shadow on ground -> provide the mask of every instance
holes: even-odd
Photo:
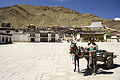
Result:
[[[118,64],[114,64],[112,68],[108,69],[105,68],[104,64],[100,65],[102,64],[99,64],[98,67],[97,73],[95,74],[111,74],[115,73],[108,70],[113,69],[115,69],[119,67],[120,67],[120,65]],[[86,76],[92,75],[91,70],[88,68],[86,69],[81,70],[81,73],[85,74],[83,75]],[[101,67],[101,71],[100,69]]]
[[[4,44],[0,44],[1,45],[7,45],[16,44],[14,43],[8,43],[10,44],[5,43]]]
[[[107,70],[114,69],[120,67],[120,65],[118,64],[113,64],[112,68],[108,69],[104,67],[106,66],[103,64],[99,64],[98,67],[104,69],[102,70]]]

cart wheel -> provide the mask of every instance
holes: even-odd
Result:
[[[113,59],[111,58],[107,58],[105,62],[105,67],[108,69],[112,68],[113,64]]]

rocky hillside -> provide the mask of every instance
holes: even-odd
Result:
[[[89,13],[85,14],[78,13],[77,11],[63,7],[57,6],[53,7],[43,6],[39,6],[23,5],[14,5],[16,6],[4,7],[0,8],[0,24],[5,21],[10,22],[14,27],[19,28],[17,27],[21,28],[25,27],[30,24],[33,24],[38,27],[42,27],[55,25],[64,26],[71,26],[76,25],[74,26],[78,25],[81,26],[90,25],[90,23],[94,20],[100,20],[104,23],[103,24],[107,26],[115,29],[119,29],[120,31],[120,22],[116,21],[109,20],[103,19],[99,17]]]

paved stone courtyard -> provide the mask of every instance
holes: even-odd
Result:
[[[100,69],[101,71],[100,73],[96,75],[92,75],[84,76],[84,73],[81,73],[73,72],[74,65],[72,64],[72,60],[69,53],[69,49],[70,43],[13,43],[15,44],[5,45],[0,45],[0,80],[120,80],[120,56],[114,59],[114,68],[109,70],[106,70]],[[120,55],[120,43],[104,43],[100,42],[102,43],[96,43],[98,44],[100,49],[104,49],[112,52],[116,52],[113,54]],[[85,72],[87,62],[84,58],[82,59],[80,59],[80,70],[83,72]],[[77,43],[77,45],[87,46],[87,43]]]

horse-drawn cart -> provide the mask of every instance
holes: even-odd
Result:
[[[109,69],[112,68],[113,64],[113,59],[117,56],[113,54],[115,53],[111,52],[108,52],[104,50],[100,50],[98,51],[89,51],[89,55],[88,55],[90,63],[89,68],[91,69],[92,73],[96,73],[97,69],[97,61],[104,62],[105,68]],[[85,56],[84,55],[84,57],[85,57]],[[87,57],[87,56],[86,55],[86,57]]]
[[[112,68],[113,64],[113,59],[117,56],[113,54],[115,53],[111,52],[108,52],[104,50],[100,50],[96,51],[97,50],[93,51],[88,51],[90,50],[82,47],[77,47],[76,44],[72,44],[70,47],[70,54],[74,54],[75,67],[74,72],[76,69],[76,60],[78,64],[78,73],[79,71],[79,59],[84,58],[86,58],[87,62],[87,67],[90,68],[90,69],[92,73],[96,73],[97,69],[97,64],[98,66],[97,61],[104,62],[105,66],[105,68],[109,69]]]
[[[108,52],[98,51],[97,54],[97,61],[101,61],[104,62],[105,66],[107,69],[112,68],[113,64],[113,59],[117,56],[113,54],[115,53],[113,52]]]
[[[93,58],[96,58],[96,61],[104,62],[105,66],[107,69],[112,68],[112,67],[114,63],[113,64],[113,59],[117,57],[118,56],[114,55],[114,52],[109,52],[101,51],[101,50],[97,52],[93,51],[94,52],[89,51],[89,54],[90,52],[92,55],[84,55],[84,54],[79,56],[81,59],[82,57],[91,58],[93,56]],[[93,55],[92,53],[94,53]]]

